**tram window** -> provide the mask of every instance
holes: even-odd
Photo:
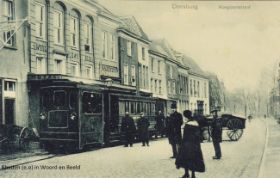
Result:
[[[125,112],[124,102],[119,102],[119,112],[122,116],[123,114],[124,116]]]
[[[82,104],[82,108],[84,113],[101,113],[102,111],[102,96],[99,94],[89,93],[85,92],[84,94],[83,92]]]
[[[50,107],[52,104],[52,99],[50,91],[46,91],[44,92],[43,92],[41,100],[42,104],[42,106],[46,108],[46,107]]]
[[[69,105],[72,109],[76,108],[78,103],[77,99],[77,95],[76,92],[70,92],[69,99]]]
[[[143,112],[146,113],[147,113],[147,103],[143,103]]]
[[[54,105],[58,107],[65,106],[66,99],[66,95],[65,91],[54,91]]]
[[[148,103],[148,108],[147,112],[150,116],[151,114],[151,103]]]
[[[140,103],[141,102],[137,102],[137,113],[140,113],[141,112]]]

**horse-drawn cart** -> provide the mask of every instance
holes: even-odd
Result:
[[[245,129],[246,122],[246,118],[240,116],[229,114],[222,114],[219,118],[222,125],[222,129],[225,130],[227,135],[231,141],[237,141],[242,137],[243,133],[243,129]],[[208,134],[208,138],[205,138],[209,140],[211,135],[211,125],[213,120],[213,116],[208,116],[210,117],[205,117],[206,121],[206,127],[204,130],[204,136],[205,134],[205,133]],[[208,133],[206,133],[207,131]]]
[[[26,127],[22,127],[14,125],[6,125],[0,124],[0,150],[4,152],[10,151],[15,149],[16,148],[22,149],[24,150],[28,148],[30,140],[32,139],[33,131]]]

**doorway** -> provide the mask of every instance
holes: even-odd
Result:
[[[4,107],[5,109],[5,124],[14,124],[15,120],[15,99],[5,99]]]

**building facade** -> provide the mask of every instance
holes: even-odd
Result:
[[[126,112],[130,112],[134,118],[138,117],[140,112],[145,112],[152,120],[156,111],[161,110],[166,114],[171,112],[171,104],[176,103],[180,112],[186,109],[197,110],[203,110],[203,113],[209,113],[209,97],[208,81],[202,72],[194,70],[189,61],[185,60],[185,56],[173,50],[171,46],[164,40],[150,40],[134,17],[119,17],[113,14],[94,0],[31,0],[27,1],[17,0],[0,0],[3,11],[1,11],[1,20],[9,22],[16,20],[18,29],[14,36],[12,30],[8,28],[2,32],[6,42],[0,52],[1,63],[0,68],[0,123],[34,127],[40,130],[39,117],[46,112],[46,108],[53,104],[53,109],[63,112],[67,110],[61,106],[69,101],[69,113],[73,114],[74,107],[81,107],[82,118],[92,114],[88,122],[100,126],[100,131],[104,129],[105,141],[115,133],[119,132],[120,120]],[[50,89],[52,96],[45,92],[46,87]],[[89,110],[88,105],[94,104],[95,108]],[[99,123],[95,123],[98,117],[102,118]],[[78,106],[71,105],[79,102],[83,103]],[[62,88],[69,93],[62,92]]]

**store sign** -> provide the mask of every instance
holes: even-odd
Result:
[[[33,49],[37,51],[46,52],[47,52],[47,46],[42,44],[34,43],[33,44]]]
[[[102,64],[101,63],[100,70],[101,75],[108,76],[117,77],[119,76],[119,72],[118,67],[108,65]]]

